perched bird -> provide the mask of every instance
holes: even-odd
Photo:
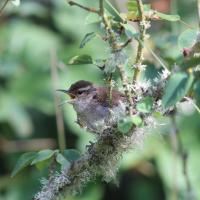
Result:
[[[84,80],[80,80],[71,85],[68,90],[61,90],[63,89],[57,90],[68,94],[71,98],[68,103],[72,104],[77,114],[77,122],[81,127],[85,127],[89,131],[95,133],[100,133],[106,128],[115,125],[122,118],[126,115],[126,110],[127,102],[125,96],[120,92],[116,90],[112,90],[112,96],[110,100],[109,95],[109,88],[101,86],[97,86],[90,82]]]

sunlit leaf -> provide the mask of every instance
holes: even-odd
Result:
[[[86,54],[82,55],[78,55],[71,58],[68,63],[69,65],[73,65],[86,64],[93,64],[93,61],[91,56],[89,55],[84,55]]]
[[[13,177],[22,170],[30,164],[35,157],[36,157],[37,153],[33,152],[29,152],[27,153],[23,153],[25,154],[21,155],[16,164],[12,172],[11,177]]]
[[[164,91],[164,95],[162,99],[162,103],[165,108],[169,107],[174,105],[186,95],[190,88],[193,82],[194,78],[192,75],[189,75],[185,73],[181,72],[177,73],[174,73],[170,78],[168,82]]]
[[[31,163],[31,165],[33,165],[37,163],[41,162],[50,158],[54,155],[55,152],[53,150],[47,149],[46,150],[42,150],[37,153],[34,159]]]
[[[82,48],[90,41],[96,36],[96,33],[94,32],[90,32],[92,33],[87,33],[84,37],[82,41],[81,40],[80,48]]]

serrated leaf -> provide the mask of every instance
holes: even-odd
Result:
[[[174,105],[186,95],[190,88],[193,82],[194,78],[192,75],[189,75],[185,73],[180,72],[172,75],[167,83],[166,87],[164,91],[164,95],[162,99],[162,103],[165,108],[167,108]]]
[[[95,37],[96,37],[96,33],[94,32],[90,32],[92,33],[87,33],[84,37],[82,41],[81,40],[80,48],[82,48],[90,41]]]
[[[71,58],[68,63],[69,65],[73,65],[86,64],[93,64],[93,61],[91,56],[85,54],[83,55],[78,55]]]
[[[64,150],[63,155],[69,162],[72,162],[78,159],[79,157],[80,159],[80,154],[77,150],[73,149],[66,149],[68,150]]]
[[[125,30],[126,35],[130,38],[134,38],[133,37],[135,38],[137,35],[138,37],[138,33],[132,25],[128,24],[123,24],[123,26]]]
[[[63,169],[66,168],[70,166],[70,162],[60,153],[58,153],[56,157],[56,161],[61,165]]]
[[[143,98],[140,102],[137,103],[136,108],[137,110],[143,113],[150,113],[152,110],[153,105],[153,101],[152,97],[147,97]]]
[[[39,162],[41,162],[50,158],[54,155],[55,152],[53,150],[47,149],[46,150],[42,150],[37,153],[34,159],[31,163],[31,165],[33,165]]]
[[[33,152],[29,152],[27,153],[26,153],[22,155],[21,155],[16,164],[12,172],[11,177],[13,177],[22,170],[30,164],[35,157],[37,153]]]
[[[172,15],[166,14],[156,11],[155,10],[155,14],[160,18],[164,20],[171,21],[179,21],[180,20],[180,16],[178,15]]]
[[[198,34],[197,30],[188,29],[186,30],[180,34],[179,38],[178,39],[178,45],[180,49],[182,49],[186,47],[191,47],[193,46],[195,42],[197,37],[197,32]]]

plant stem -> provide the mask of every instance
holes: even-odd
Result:
[[[141,63],[142,65],[143,53],[143,47],[142,43],[144,42],[146,30],[145,25],[145,18],[143,6],[142,0],[136,0],[139,14],[140,22],[139,20],[139,25],[140,39],[138,40],[142,41],[138,43],[138,48],[136,58],[135,65],[135,69],[133,79],[134,82],[137,79],[140,72],[140,68],[139,70]]]
[[[94,8],[87,7],[75,2],[71,0],[67,2],[69,3],[68,4],[71,6],[77,6],[87,11],[92,12],[98,14],[99,14],[99,11]]]
[[[200,0],[197,0],[197,4],[198,14],[198,22],[200,28]]]
[[[66,148],[66,143],[64,127],[64,123],[62,111],[60,107],[58,106],[60,101],[59,97],[56,94],[56,90],[58,87],[58,81],[57,64],[56,51],[53,49],[51,52],[51,73],[53,86],[54,92],[54,100],[56,116],[57,131],[58,137],[58,144],[60,151],[62,151],[63,152]]]
[[[6,0],[3,5],[0,9],[0,16],[2,12],[6,6],[8,4],[9,0]]]

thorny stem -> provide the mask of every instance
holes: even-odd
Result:
[[[142,41],[138,43],[138,47],[135,63],[135,69],[133,79],[134,82],[137,79],[140,72],[140,68],[139,70],[141,63],[142,65],[143,53],[143,47],[142,43],[144,42],[146,30],[145,25],[145,18],[143,6],[142,0],[136,0],[139,14],[140,19],[139,23],[139,27],[140,37],[139,41]]]

